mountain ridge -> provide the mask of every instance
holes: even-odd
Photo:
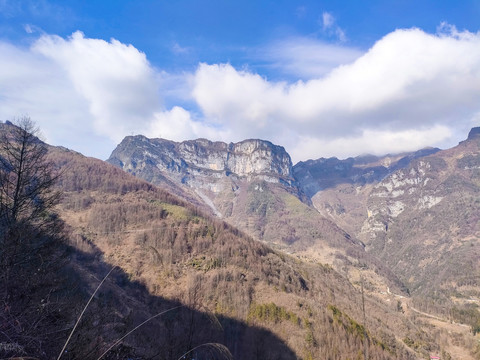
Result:
[[[478,228],[480,209],[478,201],[480,159],[479,128],[473,128],[466,139],[451,149],[426,148],[415,152],[382,156],[362,156],[340,160],[335,158],[311,160],[297,163],[292,168],[294,182],[266,181],[260,177],[237,176],[223,172],[204,172],[196,181],[194,171],[187,174],[193,178],[183,182],[170,176],[168,171],[160,171],[154,162],[138,161],[137,168],[149,168],[157,171],[183,188],[193,190],[213,213],[257,239],[306,261],[326,263],[358,286],[366,277],[368,294],[387,300],[383,296],[393,293],[405,298],[418,309],[444,317],[449,314],[457,321],[465,323],[474,328],[480,326],[480,312],[473,307],[480,297],[479,287],[480,269],[474,258],[478,255]],[[457,266],[448,257],[466,260],[462,266]],[[447,270],[438,273],[434,264]],[[463,276],[461,272],[463,268],[471,275]]]
[[[292,166],[291,158],[282,146],[275,145],[269,141],[257,139],[248,139],[235,143],[215,142],[202,138],[177,142],[159,138],[149,139],[141,135],[126,137],[117,147],[107,161],[123,168],[130,172],[137,172],[136,161],[126,157],[124,153],[133,145],[139,148],[145,149],[144,145],[145,141],[152,145],[148,148],[149,152],[130,154],[146,161],[156,158],[158,167],[180,173],[184,176],[183,182],[189,182],[187,167],[193,172],[200,172],[205,171],[218,172],[241,177],[253,177],[272,182],[277,182],[292,185]],[[249,158],[254,158],[250,162]]]
[[[394,274],[365,252],[363,243],[313,208],[310,196],[318,191],[309,192],[302,179],[295,172],[300,163],[292,167],[291,159],[283,147],[274,145],[270,142],[256,139],[230,144],[201,139],[178,142],[160,139],[149,139],[143,136],[125,138],[113,152],[107,161],[130,173],[160,186],[172,182],[205,204],[203,208],[246,232],[255,238],[277,248],[317,261],[332,263],[337,270],[348,268],[349,276],[359,277],[355,263],[366,263],[373,272],[375,287],[390,287],[399,293],[405,294],[406,289]],[[386,158],[361,156],[356,160],[318,159],[328,165],[323,171],[329,176],[340,168],[347,170],[345,174],[341,171],[338,179],[343,182],[353,176],[360,177],[365,174],[375,180],[383,178],[389,171],[388,167],[375,165]],[[397,168],[426,152],[431,153],[438,150],[430,149],[411,154],[403,154],[387,159],[391,169]],[[249,172],[230,172],[227,163],[231,154],[239,154],[248,165]],[[237,151],[234,147],[241,147],[246,145],[251,151]],[[371,176],[372,168],[379,169],[378,174]],[[353,167],[355,160],[362,166]],[[310,160],[306,166],[317,163]],[[245,159],[256,152],[256,156]],[[257,156],[259,147],[261,156]]]
[[[84,254],[75,252],[74,256],[92,288],[92,279],[100,277],[94,272],[109,266],[120,266],[123,274],[98,297],[100,310],[120,306],[121,310],[97,311],[82,330],[84,340],[74,351],[97,351],[109,343],[100,331],[109,328],[119,332],[151,315],[149,295],[159,295],[168,302],[181,303],[203,311],[170,316],[155,322],[158,333],[172,334],[173,327],[185,335],[180,342],[172,342],[179,337],[166,337],[157,351],[147,331],[125,343],[130,352],[136,349],[145,355],[160,351],[166,355],[172,348],[178,352],[193,345],[192,341],[208,341],[209,337],[227,345],[238,358],[343,358],[361,358],[360,350],[368,342],[370,359],[411,359],[426,358],[434,351],[449,359],[444,347],[451,341],[458,346],[459,338],[429,324],[415,321],[419,309],[431,314],[433,308],[400,292],[401,282],[395,288],[384,282],[390,270],[365,251],[373,242],[360,243],[354,232],[348,233],[296,197],[285,184],[258,179],[236,178],[228,184],[238,186],[213,199],[217,205],[232,203],[230,220],[242,214],[247,215],[245,226],[271,245],[277,241],[290,255],[267,246],[235,228],[202,212],[198,207],[171,194],[168,186],[182,186],[173,182],[162,189],[126,173],[119,168],[66,149],[47,146],[50,160],[63,175],[57,185],[64,193],[58,212],[69,228],[71,245],[92,255],[87,262]],[[462,142],[457,148],[441,152],[444,162],[421,158],[412,162],[411,168],[425,171],[439,168],[443,172],[437,178],[449,180],[443,186],[460,189],[478,188],[480,142]],[[478,223],[478,205],[465,203],[478,193],[472,193],[470,198],[464,196],[453,198],[455,206],[444,209],[450,214],[456,213],[459,206],[469,205],[459,254],[466,255],[474,248],[473,257],[465,258],[475,271],[475,256],[480,253],[469,233]],[[195,334],[195,329],[202,330],[201,320],[205,318],[204,307],[216,314],[224,330]],[[470,324],[468,315],[476,316],[475,307],[447,308],[450,318]],[[465,295],[476,296],[475,272],[469,277],[459,277],[459,288]],[[378,183],[377,192],[395,190],[388,179]],[[94,320],[104,326],[95,334],[89,328]],[[379,232],[395,231],[395,221],[390,220],[388,228],[378,228]],[[445,171],[449,169],[459,170],[464,178],[458,179]],[[144,291],[130,286],[130,280],[141,282]],[[431,211],[446,202],[442,200],[423,210]],[[321,258],[305,257],[306,251],[314,252]],[[321,260],[327,253],[331,256],[332,264]],[[384,203],[368,203],[372,210]],[[423,185],[436,185],[434,177]],[[285,239],[274,239],[285,230]],[[419,162],[430,162],[430,168],[423,166]],[[463,342],[464,349],[470,349],[470,343]],[[366,304],[361,324],[363,300]],[[435,287],[442,283],[433,278]],[[412,171],[403,169],[405,177]],[[89,343],[89,335],[96,341]],[[374,184],[365,184],[371,190]]]
[[[326,358],[339,350],[353,358],[365,337],[357,320],[361,315],[359,304],[360,292],[345,279],[329,267],[316,263],[303,263],[256,241],[218,219],[203,215],[195,207],[140,179],[134,177],[109,164],[62,150],[52,149],[51,160],[70,169],[59,185],[65,193],[61,214],[75,231],[78,245],[85,246],[85,241],[95,244],[105,260],[122,268],[128,277],[144,284],[150,293],[187,304],[208,309],[219,318],[226,335],[212,338],[227,344],[237,358],[265,359],[271,357],[281,359],[310,358]],[[366,305],[372,314],[379,312],[385,314],[380,321],[368,315],[370,352],[372,359],[416,359],[415,352],[426,354],[426,347],[413,351],[396,339],[389,324],[396,324],[394,330],[439,349],[432,338],[420,333],[416,326],[374,299],[366,299]],[[346,339],[341,346],[333,345],[337,338]],[[203,329],[197,318],[196,329]],[[183,326],[189,325],[188,316]],[[200,332],[196,339],[206,335]],[[131,346],[139,346],[132,340]],[[173,321],[170,317],[165,326]]]

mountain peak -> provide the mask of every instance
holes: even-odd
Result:
[[[150,181],[154,172],[161,171],[171,176],[180,177],[182,183],[198,182],[201,177],[212,176],[219,179],[222,175],[260,179],[272,182],[293,185],[293,166],[289,155],[282,146],[275,145],[268,141],[257,139],[250,139],[235,143],[214,142],[206,139],[200,139],[177,142],[161,139],[151,139],[138,137],[126,137],[113,152],[108,162],[121,167]]]
[[[470,131],[468,135],[468,136],[467,140],[472,140],[480,137],[480,127],[473,127]]]

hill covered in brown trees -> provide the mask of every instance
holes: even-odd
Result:
[[[104,261],[122,268],[131,280],[144,284],[152,295],[175,301],[214,315],[221,321],[226,344],[236,358],[337,358],[354,357],[363,352],[363,343],[367,343],[370,358],[415,358],[415,353],[404,344],[398,334],[415,337],[422,346],[417,349],[421,353],[437,347],[433,339],[400,316],[397,311],[371,299],[366,300],[367,327],[364,332],[361,307],[361,293],[328,265],[317,263],[304,263],[288,255],[265,246],[220,220],[215,219],[164,191],[135,178],[108,164],[60,149],[53,149],[50,156],[59,167],[66,169],[59,184],[64,192],[62,215],[80,243],[93,243],[103,254]],[[244,336],[230,325],[238,322],[249,328],[262,328],[290,349],[291,353],[276,349],[267,338]],[[196,324],[191,333],[202,332],[202,324]],[[91,174],[82,183],[77,180],[85,173]]]
[[[29,222],[31,236],[30,249],[40,248],[42,252],[21,252],[26,265],[10,264],[8,282],[16,291],[5,292],[3,299],[0,350],[3,357],[28,356],[40,359],[57,358],[87,301],[105,275],[109,274],[90,303],[62,354],[64,359],[133,358],[179,359],[185,354],[194,359],[228,358],[229,353],[236,359],[376,359],[421,359],[437,353],[448,359],[452,343],[473,359],[473,346],[468,337],[455,338],[420,317],[419,301],[414,303],[402,290],[402,284],[387,265],[363,250],[373,245],[358,235],[363,243],[320,215],[302,199],[301,191],[281,190],[296,184],[280,184],[256,178],[246,184],[252,188],[236,200],[239,209],[246,209],[248,223],[258,224],[241,230],[212,215],[199,199],[189,201],[188,196],[196,197],[173,181],[162,188],[130,175],[112,165],[63,148],[51,147],[34,138],[34,142],[42,154],[41,162],[54,181],[49,189],[59,203],[42,211],[34,222]],[[275,238],[271,220],[281,234],[293,228],[299,238]],[[14,174],[2,152],[4,174],[10,178]],[[32,209],[44,203],[26,193]],[[0,131],[9,133],[12,125],[3,125]],[[310,226],[316,223],[316,233],[312,235]],[[463,307],[457,316],[468,316]],[[24,189],[29,189],[36,181],[29,181]],[[6,267],[2,267],[2,276],[5,280]],[[314,247],[319,238],[321,246]],[[2,229],[11,229],[7,223]]]

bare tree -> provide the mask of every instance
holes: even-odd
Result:
[[[46,160],[47,146],[37,138],[38,129],[29,117],[24,117],[13,123],[0,124],[0,323],[4,324],[0,333],[0,342],[11,344],[23,344],[23,340],[30,339],[27,347],[34,347],[33,342],[42,343],[36,336],[41,332],[40,328],[49,314],[51,307],[50,295],[55,290],[50,286],[56,270],[61,265],[63,256],[63,223],[54,211],[54,207],[59,199],[59,194],[53,187],[58,176],[55,172],[53,165]],[[37,305],[40,299],[42,302],[41,312]]]
[[[16,126],[7,124],[0,139],[0,225],[9,226],[24,222],[30,222],[40,225],[45,222],[45,212],[51,210],[59,198],[58,193],[54,191],[53,186],[57,178],[54,174],[52,164],[46,161],[47,146],[37,138],[39,131],[33,122],[27,116],[17,121]]]
[[[62,225],[53,209],[59,199],[59,194],[53,187],[58,175],[54,174],[54,166],[46,160],[47,150],[46,145],[37,138],[38,129],[29,117],[23,117],[17,121],[15,125],[8,123],[2,126],[0,138],[0,277],[3,282],[6,298],[11,285],[11,278],[12,271],[16,273],[25,268],[31,268],[39,263],[43,266],[48,266],[51,248],[59,239],[60,229]],[[43,270],[38,265],[37,271]]]

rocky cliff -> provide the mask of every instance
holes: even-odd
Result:
[[[480,127],[475,127],[473,128],[472,128],[468,135],[467,141],[468,140],[472,140],[476,138],[480,137]]]
[[[480,297],[480,266],[478,260],[480,252],[480,163],[480,128],[473,128],[466,139],[454,148],[434,152],[425,156],[412,159],[406,167],[399,168],[375,182],[354,182],[352,178],[337,176],[336,184],[331,177],[324,175],[325,180],[329,179],[331,187],[325,186],[311,199],[318,211],[364,243],[368,252],[378,258],[395,272],[406,283],[413,295],[445,303],[449,301],[458,305],[460,301],[457,296],[477,302]],[[316,176],[317,184],[323,178]]]
[[[415,152],[381,156],[366,155],[342,160],[335,158],[323,158],[297,163],[293,168],[293,173],[300,187],[307,196],[311,198],[320,191],[342,184],[349,184],[359,186],[380,181],[387,176],[397,170],[408,166],[412,160],[438,152],[441,149],[435,148],[427,148]]]
[[[107,161],[125,170],[149,181],[157,182],[162,178],[167,177],[192,187],[208,190],[217,193],[223,190],[223,184],[218,181],[224,177],[243,178],[250,180],[263,180],[270,183],[277,183],[289,186],[295,186],[292,171],[292,163],[290,157],[283,147],[275,145],[267,141],[251,139],[236,143],[213,142],[205,139],[189,140],[180,143],[162,139],[149,139],[141,135],[126,137],[118,146]]]
[[[149,139],[143,136],[125,137],[112,154],[108,161],[132,174],[163,187],[167,184],[174,185],[196,197],[198,202],[203,204],[204,208],[209,208],[214,214],[257,239],[298,255],[333,264],[335,268],[347,272],[351,271],[354,277],[358,277],[358,269],[351,268],[352,263],[362,263],[373,272],[371,281],[379,286],[386,283],[400,293],[405,289],[393,274],[365,252],[362,243],[315,210],[298,185],[307,183],[303,172],[297,172],[298,180],[293,177],[294,173],[290,157],[283,147],[261,140],[247,140],[237,143],[214,142],[203,139],[192,140],[179,143],[161,139]],[[347,161],[337,160],[337,166],[333,165],[335,170],[343,166],[349,172]],[[327,161],[326,173],[331,173],[330,162]]]

